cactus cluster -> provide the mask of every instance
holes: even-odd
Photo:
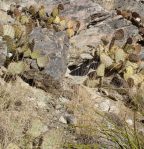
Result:
[[[61,12],[65,9],[64,8],[63,4],[59,4],[58,6],[55,6],[50,14],[47,13],[45,6],[38,6],[32,5],[28,7],[22,7],[18,5],[11,4],[10,7],[11,8],[7,11],[7,15],[11,17],[14,21],[15,22],[4,24],[0,24],[0,36],[2,36],[3,40],[7,46],[8,56],[7,55],[6,65],[9,69],[12,74],[18,74],[23,72],[24,70],[28,68],[26,62],[27,59],[37,60],[36,61],[39,68],[44,68],[47,64],[49,60],[49,58],[50,57],[41,55],[40,50],[40,48],[33,52],[34,43],[30,43],[29,38],[29,34],[32,32],[33,28],[38,27],[46,28],[49,30],[54,30],[55,32],[64,31],[67,35],[70,38],[76,34],[80,27],[80,22],[76,20],[72,20],[68,19],[65,17],[61,16]],[[20,67],[22,65],[27,67]]]
[[[133,38],[129,37],[126,41],[121,47],[116,45],[115,42],[117,40],[122,40],[125,36],[124,30],[123,29],[119,29],[115,31],[111,40],[112,41],[107,41],[106,37],[102,39],[102,44],[101,44],[96,48],[94,50],[94,54],[93,56],[97,59],[99,59],[99,64],[94,74],[89,79],[96,80],[100,78],[100,82],[96,82],[97,84],[102,83],[101,80],[103,78],[109,76],[116,76],[113,74],[119,75],[123,81],[123,82],[127,83],[128,86],[131,87],[139,85],[144,81],[144,70],[143,72],[144,63],[142,59],[141,61],[140,51],[141,53],[141,45],[137,43],[135,43]],[[86,81],[85,83],[86,85],[90,83]]]

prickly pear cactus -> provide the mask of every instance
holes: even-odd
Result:
[[[0,59],[1,64],[8,68],[8,74],[13,75],[19,75],[23,77],[27,80],[30,71],[34,69],[34,76],[32,76],[36,82],[40,80],[38,76],[41,78],[49,76],[55,80],[62,80],[67,68],[67,61],[69,42],[69,38],[75,36],[80,27],[80,22],[75,19],[71,20],[61,15],[61,12],[64,11],[64,4],[58,4],[52,8],[51,12],[48,12],[46,6],[37,4],[28,6],[24,6],[18,5],[14,3],[8,3],[6,9],[1,3],[1,7],[6,11],[0,11],[0,14],[5,17],[0,18],[0,36],[2,39],[0,45],[6,45],[6,49],[2,47],[1,57],[1,61]],[[11,20],[7,18],[11,18],[12,22]],[[27,76],[23,74],[27,74]],[[38,75],[35,74],[38,73]]]

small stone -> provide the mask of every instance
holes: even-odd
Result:
[[[15,144],[12,143],[8,145],[6,149],[19,149],[19,147]]]
[[[126,121],[131,127],[133,125],[133,121],[131,119],[127,119]]]
[[[109,111],[109,110],[111,106],[110,102],[111,101],[107,100],[105,101],[101,103],[100,103],[99,107],[101,110],[105,112]]]
[[[61,123],[66,124],[67,124],[67,121],[62,115],[59,120]]]
[[[93,58],[90,54],[86,53],[83,53],[79,56],[83,59],[92,59]]]
[[[76,118],[72,115],[68,115],[70,114],[66,115],[66,119],[68,124],[72,124],[73,125],[77,123],[77,122]]]
[[[67,98],[61,97],[60,98],[60,102],[64,103],[68,103],[69,100]]]
[[[58,110],[60,110],[62,107],[63,106],[59,104],[57,105],[56,105],[55,109]]]

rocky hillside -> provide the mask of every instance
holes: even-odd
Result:
[[[0,149],[100,149],[144,149],[144,94],[144,85],[144,0],[44,0],[6,0],[8,1],[0,0]]]

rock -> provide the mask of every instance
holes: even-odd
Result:
[[[59,121],[64,124],[67,124],[76,125],[77,121],[75,117],[73,115],[69,114],[66,113],[65,115],[60,117]]]
[[[144,2],[143,4],[141,0],[132,0],[128,1],[122,0],[95,0],[96,3],[98,3],[103,7],[108,10],[115,10],[113,9],[117,8],[125,10],[129,10],[134,11],[140,14],[140,15],[144,15]]]
[[[36,119],[33,119],[31,123],[31,127],[28,131],[28,135],[29,134],[33,137],[35,138],[39,136],[44,132],[46,131],[46,127],[45,126],[41,121],[41,119],[40,121],[37,117]]]
[[[9,9],[9,5],[3,1],[1,0],[0,1],[0,9],[3,10],[7,11]]]
[[[33,84],[37,87],[42,89],[46,91],[52,92],[56,95],[58,92],[60,95],[61,84],[66,72],[67,68],[68,47],[68,43],[69,43],[68,39],[65,33],[63,32],[56,32],[51,30],[47,30],[46,28],[35,27],[37,28],[34,28],[29,37],[30,42],[33,42],[34,44],[33,52],[38,51],[40,54],[40,56],[48,57],[48,61],[45,66],[44,69],[40,69],[36,66],[36,62],[35,59],[29,61],[30,64],[32,69],[22,74],[22,78],[27,82],[33,82]],[[58,88],[59,90],[59,91],[57,90]]]
[[[62,104],[68,103],[69,101],[70,100],[64,97],[60,97],[59,99]]]
[[[108,112],[111,106],[111,104],[109,100],[107,100],[105,101],[101,103],[100,102],[99,108],[101,111]]]
[[[58,106],[57,104],[55,108],[59,114],[60,111],[58,110],[61,110],[63,106],[61,104],[58,104]]]
[[[30,69],[32,70],[23,73],[22,78],[23,80],[31,85],[33,85],[33,84],[38,88],[42,89],[47,92],[54,94],[52,95],[60,96],[62,91],[62,87],[60,81],[63,81],[61,80],[53,80],[55,79],[51,76],[47,74],[46,74],[43,72],[33,69]]]
[[[20,149],[16,144],[10,143],[7,147],[6,149]]]
[[[77,120],[74,116],[74,115],[69,114],[65,114],[65,117],[67,121],[67,124],[74,125],[76,125],[77,124]]]
[[[77,19],[77,20],[81,21],[81,29],[87,25],[91,19],[91,15],[93,15],[101,13],[101,16],[104,16],[102,15],[106,16],[107,12],[108,11],[105,11],[103,7],[102,7],[97,3],[94,2],[90,0],[82,0],[76,1],[78,0],[72,0],[66,7],[63,13],[61,14],[63,14],[70,17],[71,18]]]
[[[42,145],[43,149],[58,149],[62,148],[64,142],[63,138],[63,134],[61,130],[57,129],[56,129],[49,131],[45,134],[43,138],[43,142]]]
[[[65,117],[61,116],[59,120],[61,123],[66,124],[67,124],[67,119],[66,121]]]
[[[71,37],[70,43],[72,43],[72,45],[70,48],[71,55],[70,56],[70,60],[69,60],[71,63],[75,61],[79,61],[80,64],[83,60],[81,59],[81,55],[84,54],[89,53],[91,56],[93,53],[92,48],[91,48],[87,45],[91,45],[92,47],[96,47],[102,42],[101,39],[103,37],[109,37],[107,38],[110,42],[111,38],[111,37],[116,29],[123,28],[124,28],[125,35],[124,39],[120,41],[116,41],[116,45],[120,46],[124,45],[124,44],[129,36],[133,36],[138,35],[138,31],[137,27],[133,26],[129,21],[122,19],[119,18],[121,17],[115,17],[108,19],[100,23],[99,23],[93,27],[90,28],[86,30],[81,32],[77,35],[72,38]]]
[[[131,126],[133,125],[133,120],[131,119],[127,119],[126,121],[130,127]]]
[[[0,11],[0,17],[1,15],[0,24],[2,24],[3,25],[7,23],[14,22],[14,19],[10,17],[10,16],[5,13],[5,10],[4,12],[1,8]],[[1,1],[0,3],[1,5]],[[1,6],[0,5],[0,7],[1,7]]]
[[[79,56],[83,59],[92,59],[93,57],[89,54],[84,53]]]
[[[43,29],[38,27],[38,28],[33,29],[32,33],[30,35],[30,41],[34,41],[34,51],[37,50],[39,50],[42,56],[48,56],[49,58],[49,62],[46,66],[44,70],[42,71],[43,73],[51,76],[56,80],[60,80],[64,75],[66,71],[67,67],[67,61],[68,41],[67,37],[66,37],[64,32],[58,32],[50,31],[46,29]]]
[[[66,7],[63,13],[61,14],[66,15],[71,17],[69,18],[73,18],[80,21],[81,22],[81,26],[80,30],[77,35],[71,38],[70,41],[71,44],[69,58],[69,64],[71,65],[79,63],[79,64],[83,62],[84,59],[91,59],[93,58],[89,55],[92,55],[92,48],[88,47],[88,45],[90,45],[96,48],[98,44],[101,43],[101,38],[105,36],[110,41],[113,34],[116,29],[123,28],[125,33],[125,37],[124,39],[120,41],[116,41],[116,44],[122,46],[125,42],[129,36],[133,36],[138,35],[138,31],[137,27],[133,26],[130,22],[124,19],[123,20],[121,16],[117,16],[115,12],[113,11],[107,11],[103,6],[103,4],[107,4],[106,7],[109,7],[107,3],[111,3],[113,4],[113,8],[115,7],[115,3],[121,3],[121,1],[118,2],[114,0],[109,2],[110,1],[102,1],[102,2],[98,0],[93,1],[85,0],[81,2],[82,1],[78,1],[74,0],[72,1],[68,1],[68,2],[65,7]]]

